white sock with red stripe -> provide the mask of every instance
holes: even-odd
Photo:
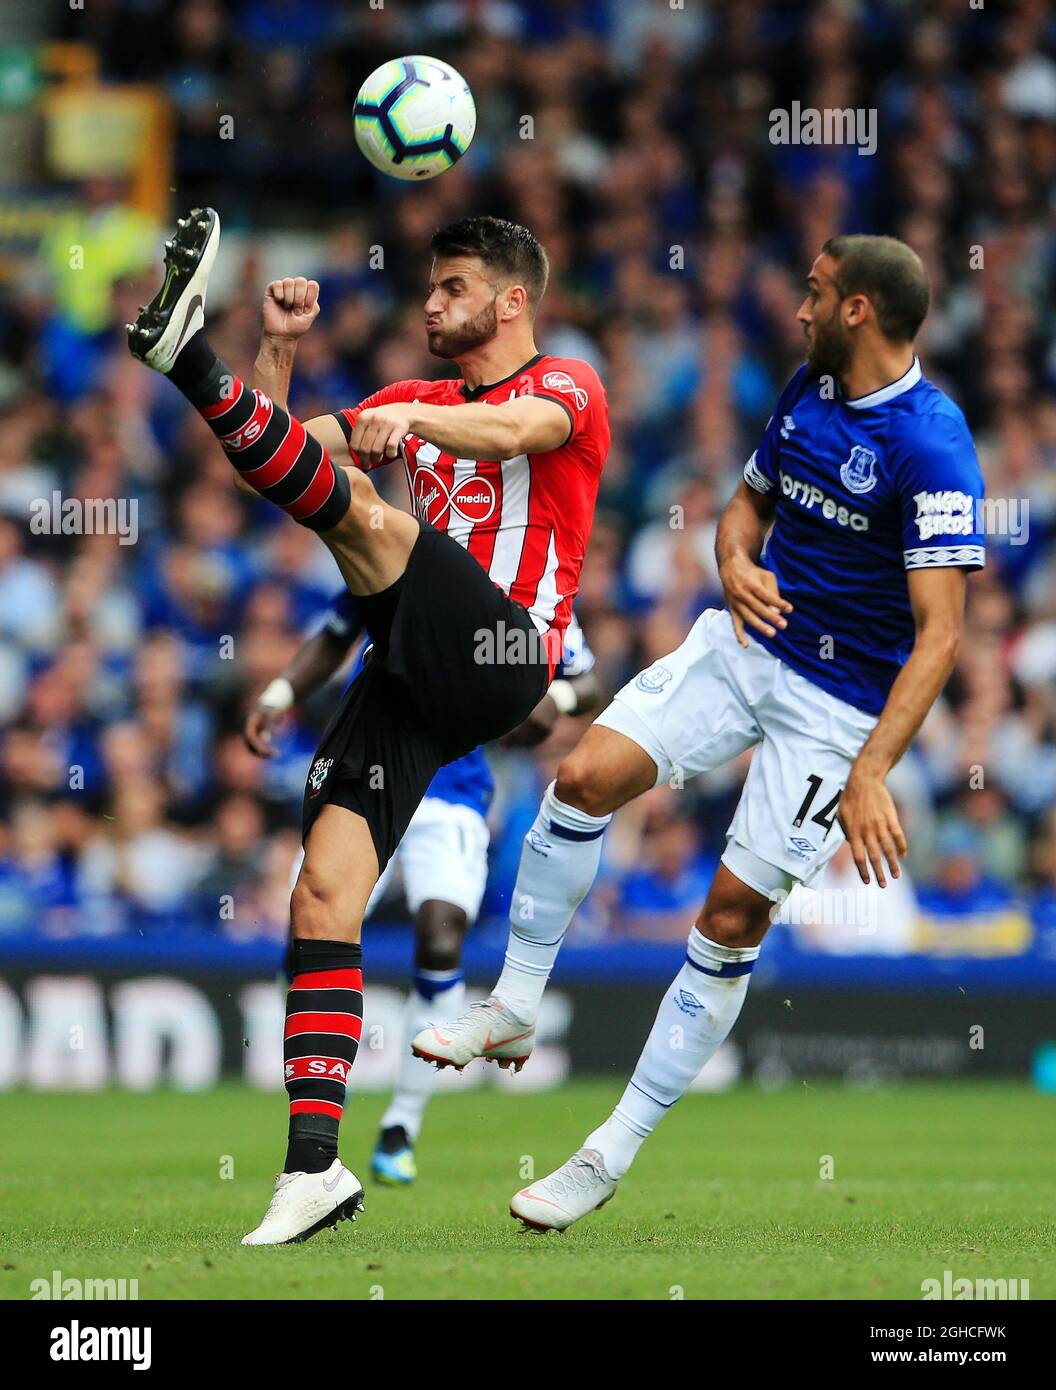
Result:
[[[398,1125],[403,1127],[412,1145],[420,1132],[425,1109],[439,1079],[439,1069],[424,1066],[411,1050],[411,1041],[418,1032],[431,1025],[459,1015],[463,1010],[465,999],[464,978],[461,969],[434,971],[416,969],[413,986],[405,1005],[401,1045],[399,1074],[390,1104],[381,1121],[382,1130]]]
[[[600,865],[603,834],[612,816],[594,817],[557,799],[553,781],[546,790],[536,820],[526,836],[510,907],[510,929],[503,970],[492,993],[519,1020],[529,1025],[535,1023],[545,988],[565,934],[575,912],[592,885]]]
[[[362,950],[360,943],[295,938],[292,944],[292,979],[287,996],[284,1042],[284,1070],[290,1116],[288,1149],[283,1171],[324,1172],[338,1156],[338,1134],[348,1080],[360,1041],[363,1011]]]
[[[255,490],[300,523],[320,532],[333,528],[347,512],[351,496],[349,482],[342,469],[336,468],[324,446],[306,431],[303,425],[259,390],[252,390],[223,364],[209,346],[201,330],[183,347],[168,376],[191,402],[213,430],[233,466]]]
[[[625,1174],[643,1141],[685,1091],[731,1031],[746,997],[750,975],[760,948],[729,948],[710,941],[695,928],[690,931],[686,961],[662,1001],[650,1033],[629,1084],[611,1116],[584,1141],[584,1147],[600,1152],[609,1175],[618,1179]]]

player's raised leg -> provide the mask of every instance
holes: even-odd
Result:
[[[721,863],[703,909],[689,937],[686,961],[666,992],[631,1080],[611,1116],[585,1139],[582,1147],[559,1169],[516,1193],[511,1202],[511,1214],[533,1229],[562,1230],[611,1199],[642,1143],[688,1087],[733,1028],[744,1001],[760,943],[770,923],[771,900],[741,881]]]
[[[377,856],[366,820],[344,807],[325,804],[308,832],[303,863],[291,899],[292,930],[291,981],[287,996],[283,1073],[290,1103],[287,1153],[271,1203],[259,1227],[242,1238],[245,1245],[297,1243],[363,1209],[363,1186],[338,1158],[338,1134],[348,1080],[358,1049],[362,1026],[363,1000],[361,928],[367,902],[378,876]]]
[[[413,1052],[421,1059],[460,1069],[477,1056],[502,1067],[520,1070],[532,1050],[539,1007],[550,974],[571,919],[593,883],[600,865],[603,835],[614,811],[655,784],[658,768],[648,753],[625,735],[595,723],[561,764],[556,781],[546,791],[537,816],[525,839],[510,909],[510,929],[503,970],[489,999],[473,1004],[464,1015],[422,1030],[413,1038]]]
[[[128,329],[130,351],[147,365],[167,376],[210,426],[243,483],[302,524],[318,532],[333,551],[350,592],[361,595],[378,593],[400,578],[420,529],[413,517],[382,502],[369,480],[355,469],[336,466],[321,441],[265,393],[252,389],[216,356],[204,335],[204,318],[209,276],[220,241],[219,219],[213,209],[191,209],[165,246],[166,275],[161,289]]]

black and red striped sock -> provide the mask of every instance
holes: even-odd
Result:
[[[351,497],[348,478],[340,467],[335,467],[326,449],[298,421],[259,390],[253,390],[227,369],[209,346],[201,330],[190,339],[174,362],[169,377],[209,424],[233,466],[255,490],[300,523],[321,533],[334,527],[347,512]]]
[[[292,980],[287,996],[284,1053],[285,1084],[290,1102],[288,1149],[283,1172],[318,1172],[327,1170],[338,1155],[338,1134],[348,1079],[358,1049],[363,1017],[362,948],[359,943],[295,938],[292,951]]]

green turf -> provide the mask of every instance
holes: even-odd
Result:
[[[720,1096],[688,1096],[650,1141],[613,1202],[564,1235],[526,1236],[507,1214],[507,1199],[523,1182],[519,1165],[532,1161],[539,1176],[566,1157],[618,1097],[618,1084],[579,1083],[548,1094],[518,1096],[487,1091],[443,1096],[433,1104],[420,1152],[421,1179],[411,1190],[368,1188],[365,1216],[298,1247],[251,1250],[237,1243],[263,1213],[280,1153],[284,1100],[231,1086],[208,1094],[3,1095],[0,1099],[0,1298],[27,1299],[34,1277],[138,1278],[140,1298],[632,1299],[705,1298],[920,1298],[921,1281],[930,1277],[1030,1279],[1030,1298],[1056,1298],[1056,1102],[1014,1084],[925,1086],[863,1091],[810,1084],[768,1094],[746,1088]],[[343,1128],[343,1158],[363,1176],[383,1098],[353,1100]],[[824,1155],[834,1159],[834,1179],[818,1179]],[[233,1160],[234,1177],[220,1178],[225,1154]]]

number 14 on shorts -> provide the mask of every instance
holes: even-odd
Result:
[[[794,827],[802,826],[821,790],[824,780],[813,773],[807,776],[808,789],[792,823]],[[843,787],[841,786],[827,804],[810,817],[813,822],[823,827],[825,832],[824,840],[832,828]]]

